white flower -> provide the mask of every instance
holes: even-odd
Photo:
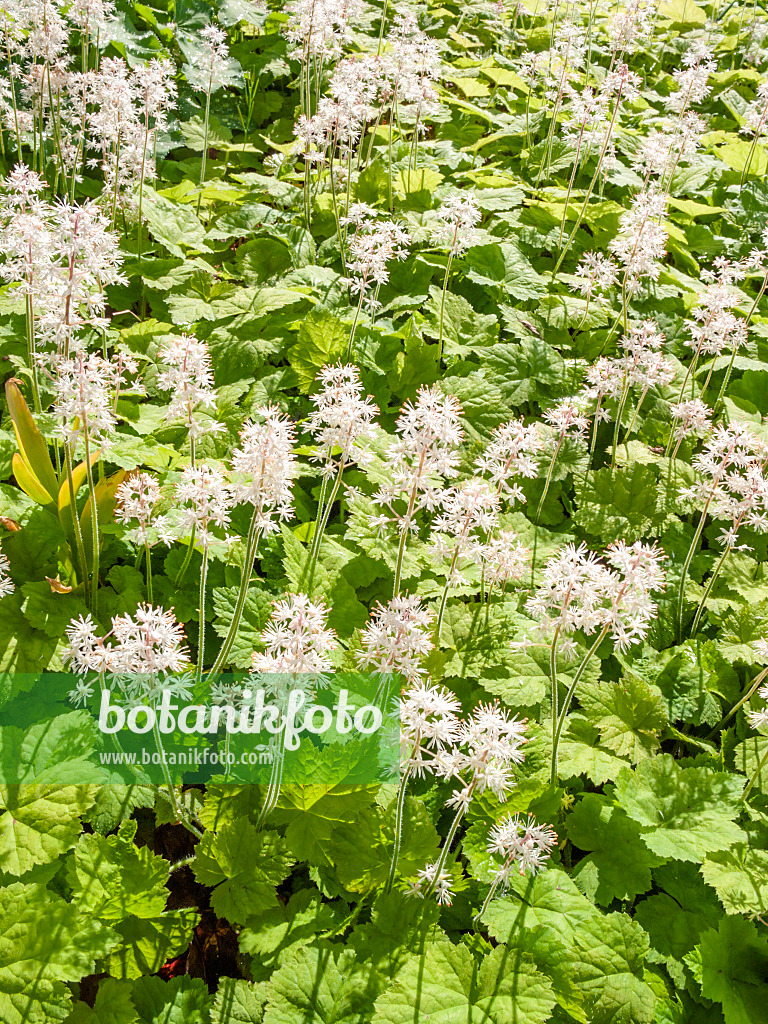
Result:
[[[459,739],[462,725],[458,717],[461,710],[460,703],[452,693],[443,687],[416,680],[399,700],[401,769],[405,774],[413,774],[419,777],[430,771],[445,775],[444,758]]]
[[[502,859],[502,865],[496,870],[495,883],[506,884],[513,869],[517,868],[520,876],[528,872],[533,876],[546,867],[545,863],[557,841],[557,833],[548,825],[537,825],[532,816],[525,819],[519,814],[506,816],[489,831],[487,848],[490,853],[499,855]]]
[[[478,243],[481,237],[475,228],[481,219],[481,214],[474,196],[470,191],[465,193],[455,193],[446,198],[437,210],[437,216],[441,223],[432,230],[432,243],[448,250],[451,255],[459,255]]]
[[[181,419],[185,421],[191,439],[196,439],[208,433],[222,432],[225,426],[210,417],[200,418],[195,414],[201,410],[212,410],[216,408],[216,395],[213,385],[214,381],[211,360],[206,343],[197,340],[193,335],[183,333],[164,341],[158,352],[158,361],[168,365],[168,369],[160,371],[157,379],[158,387],[171,392],[171,399],[166,412],[166,421]]]
[[[262,633],[261,638],[266,647],[266,653],[254,653],[252,661],[253,671],[265,673],[317,674],[329,671],[333,665],[327,654],[338,646],[335,631],[326,626],[328,610],[324,604],[312,601],[303,593],[275,601],[270,622]]]
[[[526,425],[520,420],[512,420],[495,428],[492,433],[491,440],[483,453],[476,460],[475,467],[478,472],[489,477],[497,487],[500,495],[504,495],[510,502],[525,501],[525,496],[514,480],[518,476],[528,479],[534,479],[538,474],[537,456],[544,447],[544,438],[537,424]]]
[[[435,767],[435,771],[447,778],[456,777],[463,785],[447,800],[447,805],[465,813],[472,799],[489,789],[502,803],[514,785],[513,768],[524,760],[523,746],[527,741],[524,736],[527,726],[526,721],[510,715],[496,702],[478,705],[469,720],[462,723],[459,740],[450,757]]]
[[[654,185],[633,196],[630,209],[619,216],[619,233],[609,245],[625,269],[631,293],[639,279],[647,277],[656,282],[660,273],[660,262],[665,255],[668,233],[660,222],[665,216],[668,197],[658,191]]]
[[[367,300],[368,306],[373,309],[377,308],[376,296],[380,287],[389,281],[388,263],[393,259],[404,260],[407,256],[410,237],[406,230],[394,222],[384,221],[376,221],[359,227],[349,242],[349,257],[347,267],[351,291]]]
[[[116,493],[117,503],[114,515],[118,522],[127,523],[137,520],[138,524],[132,532],[133,538],[139,543],[149,543],[151,527],[162,529],[164,525],[163,520],[153,520],[154,509],[160,498],[160,489],[157,479],[149,473],[140,472],[131,475],[119,485]]]
[[[188,466],[182,470],[181,478],[175,488],[175,497],[178,504],[172,515],[173,523],[180,536],[184,536],[194,530],[204,548],[209,548],[215,538],[211,531],[214,526],[223,531],[229,525],[230,511],[234,503],[230,487],[226,484],[222,471],[207,465]]]
[[[454,895],[451,887],[452,879],[450,873],[444,869],[440,869],[438,874],[438,863],[430,863],[418,871],[416,879],[405,894],[424,898],[426,892],[431,890],[438,904],[450,906]]]
[[[68,646],[64,657],[76,673],[85,674],[91,671],[109,674],[131,704],[145,702],[158,703],[164,687],[182,698],[190,693],[188,677],[181,675],[189,663],[183,628],[176,620],[172,612],[145,604],[138,607],[134,613],[113,617],[111,631],[104,637],[100,636],[90,615],[72,620],[66,631]]]
[[[317,378],[323,389],[311,398],[315,408],[309,419],[308,428],[322,451],[314,458],[324,463],[324,471],[329,475],[334,472],[338,465],[343,466],[353,462],[365,467],[370,461],[370,443],[376,433],[373,421],[379,410],[368,396],[363,397],[363,389],[356,366],[324,366]]]
[[[51,382],[54,398],[54,413],[60,435],[68,444],[75,445],[87,437],[92,455],[98,445],[104,450],[109,449],[117,422],[114,411],[115,392],[122,380],[123,367],[112,363],[95,353],[79,352],[71,358],[54,358],[54,372]]]
[[[295,428],[293,422],[275,407],[270,405],[257,409],[253,415],[260,417],[263,422],[248,422],[240,434],[241,444],[232,455],[232,491],[238,503],[246,502],[253,505],[260,534],[266,534],[279,530],[279,522],[289,518],[293,513],[292,488],[297,469],[297,460],[293,448],[295,440]]]
[[[664,556],[656,547],[639,542],[629,545],[621,541],[607,547],[604,561],[582,544],[577,548],[572,544],[566,545],[544,565],[542,584],[526,604],[526,609],[537,621],[540,636],[549,639],[567,637],[578,630],[590,635],[603,629],[613,637],[615,649],[623,651],[645,637],[657,607],[649,593],[664,586],[664,575],[659,564]],[[567,654],[570,648],[560,645],[560,652]]]
[[[419,391],[416,403],[406,402],[397,421],[396,429],[399,437],[387,450],[389,481],[381,485],[372,500],[386,507],[402,533],[413,532],[415,513],[422,508],[432,511],[442,502],[442,478],[456,476],[458,460],[455,449],[464,436],[460,423],[460,407],[457,399],[435,387],[430,388],[422,387]],[[405,503],[405,509],[394,507]]]
[[[473,563],[480,561],[480,550],[487,536],[497,526],[500,503],[498,491],[482,478],[472,478],[446,490],[442,501],[442,511],[434,520],[430,548],[432,556],[439,566],[447,557],[450,561],[446,581],[448,586],[457,586],[468,582],[462,573],[462,560],[466,559]]]
[[[589,299],[594,293],[609,290],[617,282],[617,267],[612,258],[596,252],[588,252],[582,256],[576,270],[575,275],[579,281],[578,287],[581,295]]]
[[[433,647],[430,637],[430,627],[433,617],[432,613],[423,606],[419,598],[415,596],[394,597],[385,607],[379,603],[361,634],[361,650],[356,657],[360,667],[382,673],[396,673],[402,675],[410,682],[416,682],[424,671],[421,662]]]
[[[528,575],[530,568],[531,551],[519,541],[516,532],[509,530],[503,530],[483,544],[479,546],[477,552],[486,582],[491,585],[504,584],[511,580],[518,580]]]
[[[6,555],[0,549],[0,599],[14,592],[15,586],[9,574],[10,563]]]

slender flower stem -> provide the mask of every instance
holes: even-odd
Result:
[[[88,600],[90,590],[87,563],[80,521],[77,510],[76,495],[74,490],[71,445],[64,444],[65,464],[70,501],[70,506],[77,549],[86,600]]]
[[[473,918],[473,922],[476,926],[480,920],[488,907],[500,884],[500,877],[498,877],[493,881],[480,910]]]
[[[204,663],[205,635],[205,604],[208,562],[208,547],[206,543],[203,547],[202,562],[199,590],[199,602],[198,606],[199,616],[199,632],[198,655],[196,678],[196,682],[201,682]]]
[[[168,801],[178,822],[199,839],[202,838],[202,832],[194,826],[179,803],[175,787],[171,778],[164,754],[162,740],[157,723],[154,724],[153,733],[158,751],[167,793],[160,792]]]
[[[728,386],[738,347],[738,342],[734,343],[730,359],[722,386],[715,406],[719,405],[722,401]],[[744,326],[746,330],[757,307],[768,286],[768,271],[766,273],[758,293],[746,318]]]
[[[434,875],[433,880],[425,892],[424,898],[429,899],[433,893],[444,867],[449,851],[465,813],[465,808],[460,806],[456,813],[446,838],[441,849],[439,857],[434,869]],[[474,782],[469,785],[471,790],[474,786]]]
[[[548,492],[556,460],[563,443],[565,435],[561,433],[548,469],[543,493],[538,506],[534,526],[534,542],[532,555],[531,574],[531,586],[533,586],[535,570],[537,550],[539,521]]]
[[[310,552],[306,590],[307,596],[311,598],[314,577],[323,537],[332,508],[340,488],[344,466],[342,462],[327,503],[319,512]]]
[[[552,742],[554,751],[556,743],[558,715],[559,711],[558,704],[559,700],[557,666],[557,645],[560,634],[560,626],[558,626],[555,631],[550,649],[550,673],[552,700]]]
[[[261,830],[268,816],[276,806],[279,798],[284,768],[284,760],[285,754],[284,749],[281,745],[279,751],[274,757],[267,792],[256,823],[256,829]]]
[[[146,582],[147,600],[150,605],[154,604],[153,595],[153,586],[151,562],[151,551],[149,543],[146,539],[144,545],[146,571]]]
[[[197,212],[199,216],[202,197],[202,190],[205,177],[209,130],[210,105],[212,82],[212,73],[211,77],[206,95],[205,122],[204,123],[204,141],[201,160],[201,166],[199,183],[200,191],[197,204]]]
[[[84,442],[86,471],[91,504],[92,543],[93,547],[92,558],[92,566],[90,596],[91,611],[94,617],[98,617],[98,585],[100,554],[99,550],[100,544],[98,522],[98,505],[91,463],[88,431],[87,424],[84,424]]]
[[[443,352],[444,309],[453,256],[452,250],[448,257],[442,293],[440,311],[439,337],[438,346],[438,366],[441,364]]]
[[[742,803],[745,802],[750,794],[768,760],[768,748],[765,753],[761,758],[749,782],[740,799]]]
[[[412,769],[408,766],[401,779],[398,791],[395,819],[393,852],[387,882],[385,888],[385,894],[391,892],[395,880],[402,842],[402,829],[407,788]],[[414,746],[414,752],[418,745],[418,739]]]
[[[682,622],[684,606],[685,584],[689,568],[702,534],[708,509],[711,502],[714,491],[714,489],[708,498],[702,513],[694,536],[684,563],[681,575],[678,598],[678,639],[681,640],[682,636]]]
[[[691,639],[696,635],[706,602],[708,599],[728,554],[732,550],[730,546],[726,546],[708,582],[707,586],[697,609],[691,629]]]
[[[558,778],[557,760],[560,737],[569,706],[578,685],[589,662],[608,632],[610,626],[606,625],[600,632],[579,666],[569,687],[558,718],[557,725],[553,739],[553,745],[551,767],[551,782],[553,786],[557,786]]]
[[[555,275],[560,267],[580,226],[599,175],[602,164],[610,139],[620,105],[622,87],[618,92],[611,119],[594,173],[572,231],[555,265],[554,271]]]
[[[719,721],[705,738],[709,740],[725,725],[729,722],[742,706],[748,702],[768,675],[768,667],[760,672],[753,682],[748,691],[730,711]]]
[[[255,507],[249,530],[246,545],[246,549],[239,591],[231,623],[218,655],[207,676],[211,681],[219,674],[228,657],[236,637],[242,616],[259,538],[260,534],[258,522],[259,516],[258,511]]]

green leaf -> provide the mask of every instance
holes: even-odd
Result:
[[[546,283],[519,249],[511,241],[471,247],[462,259],[467,267],[467,276],[470,281],[488,288],[500,288],[504,294],[508,294],[521,301],[540,298],[546,291]]]
[[[517,945],[530,952],[540,969],[554,979],[558,1001],[578,1020],[588,1019],[591,1024],[654,1024],[656,997],[644,979],[644,965],[648,947],[648,938],[639,926],[624,914],[601,914],[561,869],[551,868],[533,878],[510,877],[510,885],[515,891],[513,898],[493,901],[483,916],[490,933],[500,940]]]
[[[73,855],[69,873],[69,879],[73,894],[83,913],[90,914],[101,920],[121,920],[130,915],[142,918],[153,918],[163,913],[168,895],[166,886],[169,876],[169,866],[166,860],[153,854],[148,847],[136,847],[133,842],[137,826],[135,821],[128,821],[121,826],[117,835],[105,837],[94,835],[81,836]]]
[[[705,881],[715,889],[720,900],[728,914],[763,915],[768,911],[768,851],[761,849],[752,849],[744,842],[730,849],[710,854],[702,864],[701,873]]]
[[[608,906],[613,899],[630,900],[651,888],[651,869],[662,863],[662,859],[651,853],[642,841],[640,827],[619,807],[597,794],[585,794],[567,820],[568,835],[574,846],[591,854],[578,862],[573,877],[586,894],[603,906]]]
[[[387,894],[382,893],[376,898],[369,923],[356,927],[348,942],[349,947],[354,949],[360,962],[373,964],[379,973],[390,979],[395,977],[410,954],[420,952],[438,936],[443,935],[439,926],[440,908],[436,903],[412,899],[406,894],[395,891]]]
[[[211,1014],[211,1024],[256,1024],[261,1020],[266,994],[263,986],[257,986],[249,981],[221,978]]]
[[[314,310],[302,322],[299,328],[297,342],[287,351],[288,360],[298,377],[300,390],[305,394],[311,391],[319,370],[324,366],[339,361],[345,354],[349,337],[350,329],[336,317],[324,310]]]
[[[269,819],[277,825],[288,824],[284,835],[296,859],[329,866],[333,864],[328,855],[329,840],[335,829],[346,823],[354,823],[358,817],[373,802],[373,788],[342,784],[334,786],[316,784],[307,786],[292,785],[282,790],[279,803]]]
[[[754,1024],[765,1017],[766,1001],[768,997],[768,937],[759,933],[756,925],[739,917],[726,917],[721,920],[718,930],[711,929],[705,932],[695,951],[686,958],[701,986],[703,995],[722,1004],[726,1024]]]
[[[80,915],[76,906],[68,903],[42,886],[16,883],[0,890],[0,931],[3,937],[0,959],[0,1018],[4,1024],[51,1024],[65,1019],[71,1007],[71,994],[68,985],[93,972],[97,958],[114,946],[117,936],[100,922]]]
[[[393,186],[400,196],[404,198],[413,193],[417,193],[422,191],[433,192],[443,180],[443,175],[438,171],[432,168],[419,168],[400,171],[394,181]]]
[[[716,773],[700,767],[681,768],[668,753],[641,763],[634,772],[624,768],[616,781],[616,799],[630,817],[644,826],[643,839],[650,850],[662,857],[688,861],[701,861],[709,853],[725,849],[743,840],[745,834],[733,823],[741,809],[738,800],[744,785],[742,778],[724,773]]]
[[[395,802],[393,801],[382,816],[378,807],[371,807],[361,813],[353,824],[342,825],[334,831],[330,841],[329,853],[342,884],[352,891],[364,892],[386,883],[391,863],[394,838]],[[439,845],[437,833],[421,801],[408,796],[403,819],[398,870],[403,877],[413,874],[428,861],[435,858]]]
[[[44,581],[24,583],[20,589],[25,599],[23,607],[24,615],[34,628],[41,630],[49,636],[57,638],[61,637],[73,618],[87,614],[88,610],[84,601],[77,594],[71,593],[60,594],[52,591],[50,584]]]
[[[56,648],[56,640],[45,633],[33,628],[21,609],[23,595],[20,590],[2,599],[2,614],[0,618],[0,672],[15,674],[40,671],[50,664]],[[13,535],[11,540],[24,536],[25,545],[34,540],[26,529],[17,534]],[[11,545],[7,540],[4,544],[4,554],[11,554]]]
[[[232,132],[217,119],[215,115],[210,115],[208,119],[207,132],[204,120],[198,116],[194,116],[180,124],[180,129],[188,148],[192,149],[197,152],[201,152],[205,149],[210,148],[219,149],[232,140]]]
[[[229,658],[229,663],[239,668],[249,668],[252,663],[252,655],[261,645],[261,633],[270,617],[273,604],[273,595],[258,587],[251,586],[247,592],[241,619]],[[233,619],[239,588],[213,588],[213,604],[215,615],[213,627],[217,635],[222,638],[226,636]]]
[[[503,397],[502,390],[491,374],[483,370],[477,370],[464,377],[443,377],[439,382],[439,387],[447,394],[454,395],[462,406],[462,420],[468,439],[476,442],[487,443],[494,428],[509,419],[509,408]]]
[[[622,757],[628,758],[635,763],[654,754],[658,749],[658,734],[667,723],[662,697],[654,692],[648,684],[638,678],[630,678],[615,684],[604,682],[586,683],[579,692],[579,699],[585,718],[598,729],[602,745]]]
[[[139,1019],[131,998],[131,983],[110,978],[105,978],[100,982],[93,1007],[79,1001],[75,1004],[72,1014],[66,1019],[66,1024],[139,1024]]]
[[[560,354],[543,339],[530,334],[517,344],[499,344],[483,353],[485,364],[493,368],[494,376],[506,400],[512,405],[518,405],[541,394],[547,394],[549,388],[564,384],[566,376],[565,363]]]
[[[186,950],[192,937],[192,931],[199,918],[199,910],[169,911],[160,916],[150,919],[131,917],[117,923],[115,929],[120,938],[120,944],[106,960],[106,968],[112,976],[122,979],[132,979],[156,973],[170,959]]]
[[[650,896],[636,905],[635,918],[648,934],[653,948],[652,958],[665,964],[671,976],[680,989],[686,986],[686,974],[683,958],[698,942],[703,931],[717,926],[721,913],[713,893],[706,888],[695,865],[678,861],[669,863],[654,871],[654,881],[663,892]]]
[[[498,323],[495,315],[480,315],[463,296],[449,293],[445,294],[445,302],[443,308],[443,344],[446,355],[462,357],[493,345],[498,338]],[[435,338],[439,337],[440,317],[442,301],[442,291],[433,286],[429,290],[429,308],[430,318],[424,332]]]
[[[188,205],[182,205],[156,193],[145,184],[144,189],[143,212],[153,237],[175,255],[182,258],[185,254],[185,248],[200,252],[211,252],[205,241],[205,229],[192,208]]]
[[[738,139],[725,145],[715,147],[714,151],[720,159],[735,171],[740,172],[744,171],[752,149],[752,142]],[[749,174],[758,179],[763,179],[768,168],[768,153],[763,146],[758,144],[754,148],[749,166]]]
[[[156,977],[142,977],[134,984],[132,998],[137,1011],[139,1024],[208,1024],[210,1009],[213,1003],[213,997],[209,994],[206,984],[200,979],[187,976],[174,977],[168,982]]]
[[[607,750],[601,748],[597,741],[597,730],[586,721],[582,716],[572,712],[568,716],[566,725],[559,748],[559,770],[561,778],[585,775],[597,786],[616,778],[621,770],[626,767],[626,762]]]
[[[73,847],[82,829],[80,817],[94,801],[93,788],[80,786],[32,785],[15,786],[0,786],[0,808],[4,809],[0,817],[0,870],[18,876],[38,864],[44,864],[54,860]]]
[[[246,926],[240,931],[238,943],[240,950],[258,958],[261,965],[278,966],[289,949],[309,943],[317,934],[331,929],[344,915],[346,904],[324,903],[318,890],[302,889],[291,896],[287,904],[279,903],[248,919]]]
[[[207,832],[197,846],[194,867],[195,878],[202,884],[213,887],[212,905],[217,914],[233,922],[244,923],[249,916],[258,914],[274,906],[276,902],[275,888],[288,874],[293,863],[284,839],[273,832],[260,832],[244,818],[226,825],[215,834]]]
[[[521,951],[511,952],[500,946],[486,957],[479,972],[470,953],[464,945],[454,946],[444,937],[428,946],[423,954],[410,956],[394,982],[377,999],[373,1024],[404,1024],[424,1020],[434,1024],[448,1024],[476,1019],[487,1021],[491,1024],[542,1024],[549,1019],[555,1000],[550,982]]]
[[[265,988],[266,1002],[264,1024],[295,1024],[299,1021],[309,1024],[361,1024],[370,1018],[372,1000],[366,986],[364,965],[357,965],[352,951],[303,947],[289,954],[280,968],[272,977]]]
[[[659,505],[658,469],[637,462],[626,468],[602,469],[593,472],[577,483],[576,491],[578,506],[574,519],[576,523],[590,535],[598,537],[606,543],[621,539],[631,543],[651,533],[657,537],[673,514],[673,508],[665,503]]]

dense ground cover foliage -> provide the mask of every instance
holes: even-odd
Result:
[[[0,422],[0,657],[3,784],[0,788],[0,1019],[6,1024],[444,1023],[751,1024],[768,1020],[768,546],[768,345],[767,20],[760,3],[680,0],[371,3],[366,0],[176,1],[166,9],[120,0],[3,0],[0,268],[5,399]],[[174,695],[241,706],[257,672],[314,686],[359,671],[397,675],[401,770],[364,784],[281,784],[278,756],[269,786],[251,786],[233,771],[200,785],[169,773],[162,784],[98,763],[109,743],[85,708],[108,682],[128,707]],[[54,699],[41,698],[42,671],[63,673]],[[352,748],[338,731],[326,739],[342,764]]]

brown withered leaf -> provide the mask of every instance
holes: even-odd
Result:
[[[18,522],[8,517],[0,516],[0,527],[11,532],[19,532],[21,528]]]
[[[70,586],[62,582],[58,576],[54,579],[46,576],[46,579],[50,586],[52,593],[66,594],[71,592],[73,588]]]

